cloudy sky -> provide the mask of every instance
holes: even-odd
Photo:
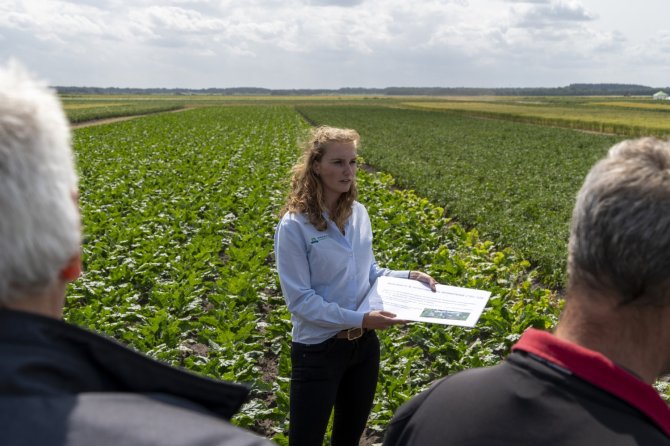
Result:
[[[474,87],[555,87],[581,82],[633,83],[658,87],[670,86],[670,2],[664,0],[454,0],[18,0],[0,0],[0,63],[15,57],[53,85],[70,86],[167,87],[204,88],[211,87],[322,88],[411,86]]]

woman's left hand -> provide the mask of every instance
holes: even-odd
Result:
[[[409,275],[409,279],[416,280],[422,282],[426,284],[430,287],[432,291],[436,292],[436,287],[437,281],[427,274],[423,272],[419,271],[410,271]]]

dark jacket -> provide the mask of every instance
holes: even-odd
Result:
[[[670,415],[667,406],[650,387],[632,376],[625,377],[622,372],[616,380],[604,375],[594,384],[579,377],[572,370],[525,351],[516,350],[502,364],[489,368],[469,370],[443,379],[401,407],[396,413],[387,431],[384,446],[408,445],[503,446],[541,445],[546,446],[577,446],[670,445],[668,430]],[[620,388],[638,388],[642,391],[632,396],[633,404],[601,388],[598,381]],[[597,370],[597,362],[584,358],[586,370]],[[657,408],[645,411],[635,407],[636,403],[643,408]]]
[[[0,310],[0,444],[8,445],[268,445],[273,443],[226,423],[247,399],[248,390],[245,386],[207,379],[158,362],[106,338],[57,320],[17,311]]]

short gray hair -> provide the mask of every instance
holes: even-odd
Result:
[[[616,297],[618,304],[665,305],[670,301],[670,209],[670,142],[651,138],[622,141],[610,149],[607,156],[593,167],[579,192],[573,214],[569,247],[568,265],[569,287],[584,286]]]
[[[79,213],[72,197],[77,187],[77,177],[74,166],[69,125],[57,95],[43,83],[35,79],[16,62],[11,61],[4,67],[0,67],[0,304],[5,304],[27,295],[44,292],[58,278],[59,274],[80,248],[80,232]]]

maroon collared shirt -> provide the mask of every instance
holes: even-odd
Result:
[[[654,388],[600,353],[572,343],[562,340],[547,332],[534,329],[530,329],[525,332],[517,343],[512,347],[512,351],[523,351],[537,356],[568,371],[587,382],[619,398],[637,409],[651,419],[666,435],[670,436],[670,409],[665,401],[659,395]]]
[[[599,446],[670,446],[670,411],[667,405],[652,387],[601,354],[559,339],[548,333],[530,329],[523,335],[506,360],[494,367],[467,370],[442,379],[398,409],[387,430],[383,445],[513,446]]]

